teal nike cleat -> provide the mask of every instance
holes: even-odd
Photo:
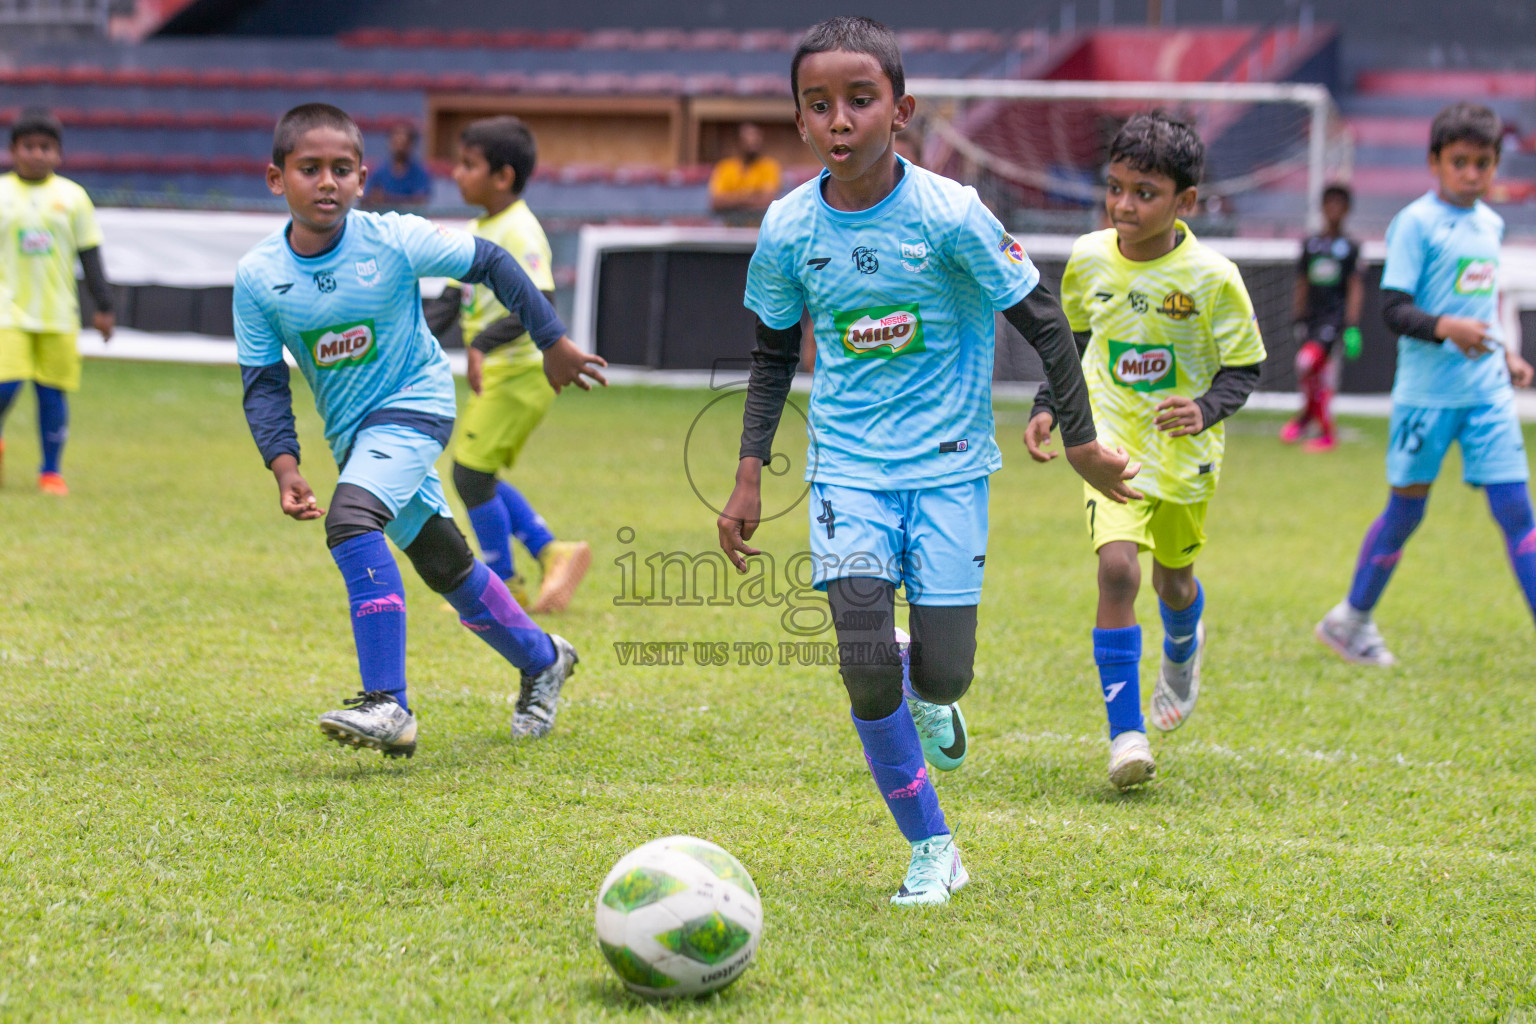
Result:
[[[970,877],[961,862],[959,853],[951,835],[945,834],[912,843],[912,855],[907,874],[897,893],[893,895],[891,903],[898,906],[933,905],[946,903],[952,894],[968,883]]]
[[[958,704],[940,705],[921,700],[910,687],[910,637],[902,630],[896,629],[896,639],[902,650],[903,687],[908,707],[920,737],[925,758],[935,769],[946,772],[956,770],[963,764],[967,751],[967,735],[965,719]]]

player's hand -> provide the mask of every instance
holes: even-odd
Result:
[[[104,343],[110,342],[115,330],[115,316],[112,312],[98,311],[93,314],[92,321],[94,327],[101,335]]]
[[[1048,412],[1041,412],[1031,419],[1025,430],[1023,438],[1027,450],[1032,459],[1039,463],[1046,463],[1058,457],[1062,453],[1052,450],[1048,450],[1051,440],[1054,416]]]
[[[1154,422],[1158,429],[1167,433],[1172,437],[1190,436],[1199,433],[1204,427],[1203,414],[1198,404],[1191,398],[1184,396],[1173,396],[1156,405],[1157,416]]]
[[[1536,376],[1536,369],[1520,355],[1509,350],[1506,354],[1506,360],[1513,386],[1519,388],[1529,387]]]
[[[478,395],[482,392],[483,367],[485,356],[484,352],[471,346],[467,351],[466,378],[467,385],[473,394]]]
[[[573,384],[589,392],[592,386],[589,377],[606,387],[607,379],[596,367],[607,367],[606,360],[597,355],[583,352],[569,337],[562,336],[554,345],[544,351],[544,370],[549,383],[558,394],[564,386]]]
[[[1144,496],[1125,483],[1140,472],[1140,463],[1132,463],[1122,445],[1112,449],[1096,440],[1082,445],[1065,447],[1065,454],[1073,469],[1091,486],[1115,502],[1123,504],[1131,500],[1140,500]]]
[[[285,454],[273,460],[272,468],[279,488],[280,505],[284,514],[301,521],[321,518],[326,512],[320,507],[310,486],[298,470],[296,461],[293,456]]]
[[[1477,359],[1489,353],[1493,344],[1489,331],[1490,325],[1483,321],[1471,318],[1443,315],[1436,322],[1435,333],[1443,339],[1452,342],[1469,358]]]
[[[734,489],[717,521],[720,546],[740,574],[747,571],[746,556],[760,555],[761,551],[747,544],[760,523],[761,507],[760,478],[762,463],[759,459],[749,457],[742,459],[739,465]]]

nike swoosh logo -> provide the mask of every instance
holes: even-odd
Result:
[[[940,752],[946,757],[956,759],[962,758],[965,754],[966,748],[966,739],[961,721],[957,710],[951,709],[952,719],[951,723],[955,738],[953,745],[947,748],[940,747]]]

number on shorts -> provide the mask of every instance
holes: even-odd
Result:
[[[1089,512],[1090,522],[1090,540],[1094,540],[1096,527],[1096,511],[1097,503],[1096,499],[1089,499],[1086,506]]]
[[[1428,413],[1423,410],[1416,410],[1400,423],[1391,441],[1393,447],[1409,454],[1417,454],[1423,446],[1425,433],[1428,427],[1427,421]]]

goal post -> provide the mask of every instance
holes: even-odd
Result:
[[[920,101],[916,122],[928,166],[977,186],[1010,224],[1034,210],[1041,230],[1053,230],[1048,214],[1097,204],[1101,171],[1113,133],[1135,112],[1164,108],[1192,122],[1207,145],[1207,174],[1201,193],[1208,201],[1207,215],[1260,234],[1294,235],[1321,227],[1320,195],[1328,182],[1348,177],[1352,160],[1351,141],[1326,87],[1308,83],[1129,82],[986,79],[908,79],[906,90]]]

